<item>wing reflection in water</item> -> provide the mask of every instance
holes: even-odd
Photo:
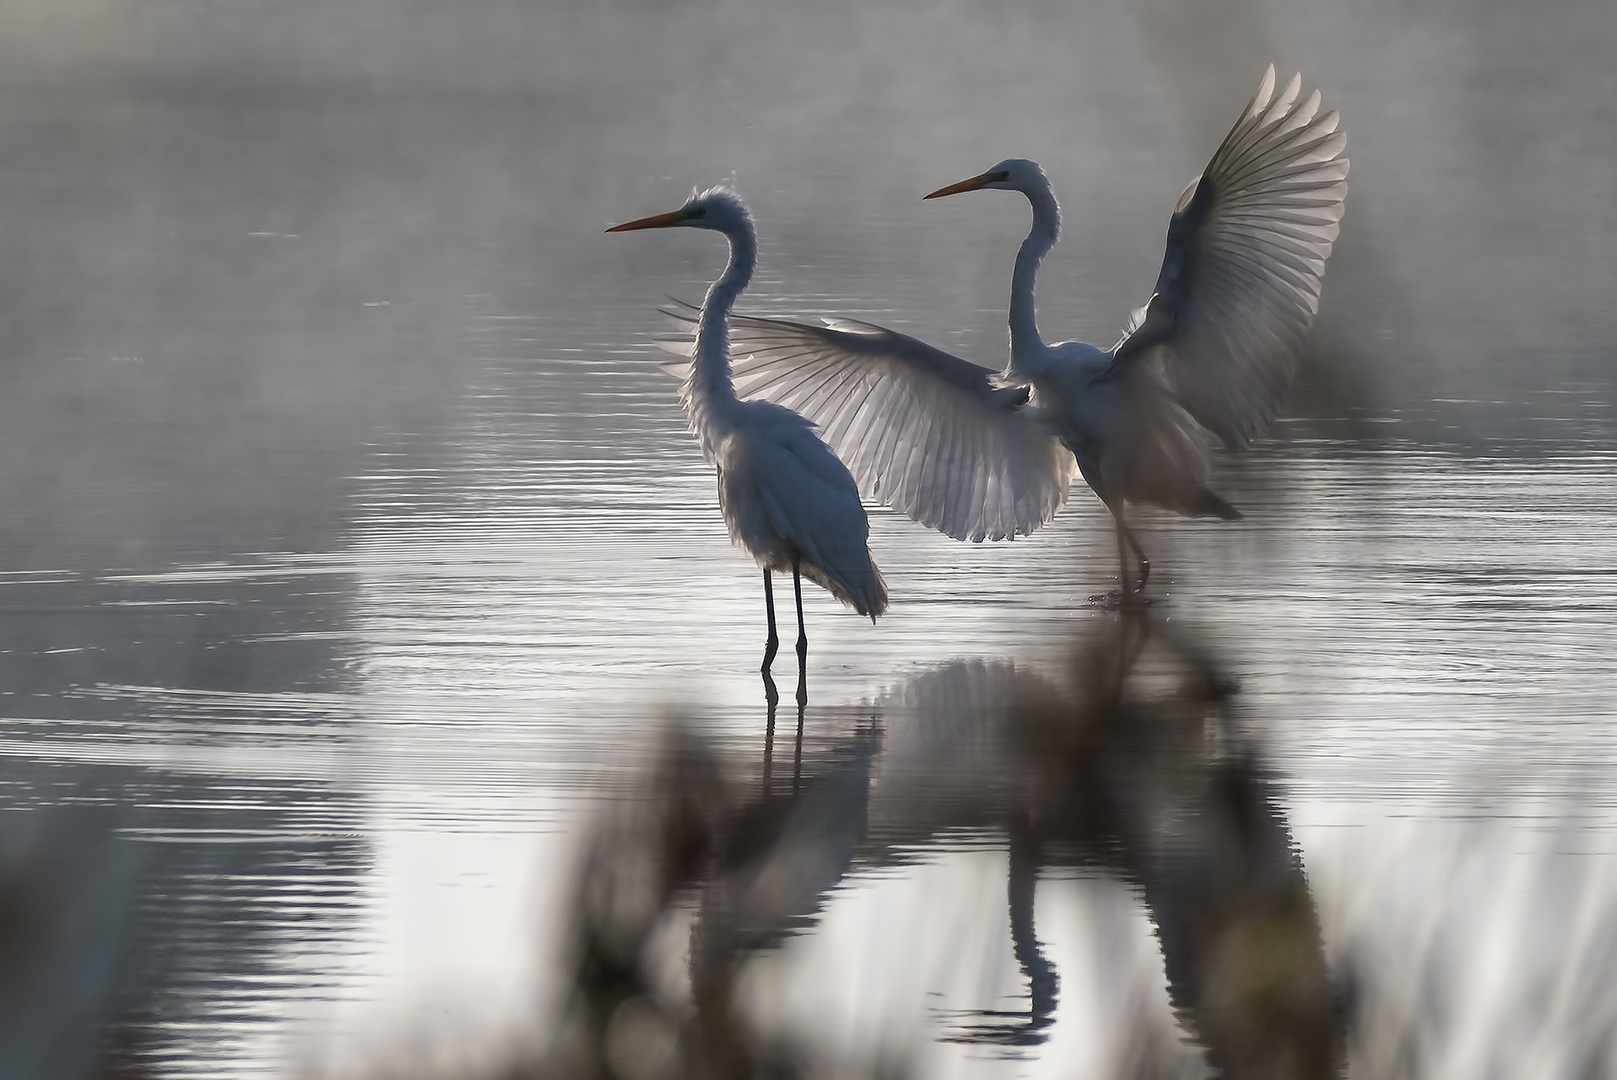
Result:
[[[760,793],[686,725],[675,730],[644,787],[603,822],[583,866],[575,907],[577,964],[570,1005],[551,1067],[556,1075],[800,1076],[817,1073],[812,1032],[768,1031],[752,1017],[738,985],[757,997],[757,959],[793,932],[811,933],[832,889],[850,873],[909,861],[971,829],[996,839],[1009,853],[1008,894],[1013,952],[1029,987],[1027,1008],[948,1016],[946,1039],[1025,1048],[1041,1043],[1055,1019],[1059,979],[1034,930],[1037,881],[1047,870],[1076,867],[1127,883],[1157,929],[1173,1009],[1214,1066],[1230,1077],[1329,1077],[1345,1067],[1340,1008],[1325,964],[1315,907],[1260,759],[1231,713],[1237,686],[1193,640],[1144,615],[1128,617],[1079,651],[1068,677],[1057,680],[1002,661],[958,661],[921,675],[882,697],[825,760],[783,793],[767,774]],[[1142,1001],[1113,1075],[1163,1076],[1178,1067]],[[687,991],[651,960],[692,904]],[[907,1073],[896,1057],[876,1072]],[[962,941],[940,941],[937,948],[961,952]]]

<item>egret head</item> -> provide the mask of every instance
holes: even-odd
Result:
[[[968,191],[991,188],[1020,191],[1026,193],[1042,188],[1048,189],[1049,183],[1040,165],[1036,162],[1021,158],[1011,158],[1000,162],[982,173],[931,192],[924,197],[932,199]]]
[[[729,233],[741,229],[751,229],[751,216],[740,197],[730,188],[714,187],[704,191],[696,192],[677,210],[628,221],[608,228],[606,232],[619,232],[643,229],[681,226],[708,229]]]

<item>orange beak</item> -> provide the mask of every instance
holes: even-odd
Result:
[[[672,226],[677,225],[686,219],[688,215],[685,210],[681,209],[633,220],[612,226],[604,231],[611,233]]]
[[[932,199],[964,192],[980,189],[993,180],[997,174],[988,172],[945,186],[926,195],[924,199]]]

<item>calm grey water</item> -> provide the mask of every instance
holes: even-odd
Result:
[[[1053,526],[1016,544],[963,546],[873,509],[871,542],[894,599],[876,626],[809,591],[809,701],[800,726],[788,690],[772,727],[756,669],[763,633],[759,574],[726,540],[712,482],[649,343],[664,293],[696,299],[723,262],[722,244],[700,233],[601,236],[608,223],[676,206],[692,186],[734,177],[761,223],[761,268],[747,310],[871,317],[997,365],[1009,268],[1026,210],[1007,194],[922,205],[919,194],[1016,152],[1045,160],[1070,217],[1039,294],[1046,334],[1109,341],[1153,277],[1167,212],[1271,59],[1304,69],[1343,113],[1353,162],[1347,226],[1331,265],[1313,358],[1292,413],[1254,453],[1222,462],[1218,485],[1248,516],[1235,525],[1150,519],[1158,620],[1203,645],[1235,680],[1242,745],[1271,779],[1266,798],[1306,873],[1327,960],[1389,998],[1419,956],[1445,1011],[1417,1057],[1433,1071],[1524,1073],[1588,1053],[1593,1075],[1617,1075],[1603,1023],[1617,1020],[1617,728],[1617,452],[1613,448],[1613,18],[1606,4],[1569,5],[1544,19],[1481,4],[1468,19],[1310,6],[1282,19],[1251,6],[1202,28],[1169,4],[1010,14],[886,4],[812,16],[782,7],[527,7],[493,1],[402,16],[379,4],[186,14],[175,5],[20,18],[32,58],[10,74],[0,133],[0,337],[9,389],[0,402],[0,858],[56,890],[42,933],[81,943],[29,997],[47,1018],[72,1006],[117,1030],[120,1053],[157,1076],[470,1074],[541,1037],[566,992],[564,924],[582,836],[649,765],[670,715],[688,716],[738,776],[783,787],[864,760],[863,843],[812,919],[750,978],[755,1012],[846,1065],[902,1047],[920,1075],[1116,1076],[1119,1002],[1133,1002],[1193,1060],[1170,1003],[1156,899],[1129,874],[1049,868],[1037,892],[1038,937],[1061,982],[1044,1043],[1015,1050],[952,1037],[969,1016],[1027,1007],[1029,990],[1009,933],[1004,832],[925,809],[994,769],[929,772],[951,742],[949,679],[980,689],[983,670],[1061,677],[1072,649],[1123,633],[1086,598],[1111,586],[1116,564],[1105,514],[1082,488]],[[5,1031],[21,1060],[51,1030],[20,1015]],[[689,926],[669,932],[665,978],[680,979]],[[1356,1074],[1402,1075],[1361,1052]]]

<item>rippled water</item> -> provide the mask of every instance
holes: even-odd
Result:
[[[1037,936],[1060,981],[1042,1046],[968,1037],[982,1018],[1029,1010],[1028,970],[1009,933],[1006,830],[969,793],[1002,774],[957,749],[1000,737],[942,719],[1004,670],[1060,680],[1073,652],[1124,632],[1086,598],[1112,585],[1114,543],[1100,505],[1081,488],[1052,527],[1016,544],[962,546],[875,509],[871,544],[892,588],[893,609],[874,626],[809,590],[809,705],[769,709],[755,669],[764,637],[759,574],[726,540],[712,484],[649,341],[664,292],[696,298],[723,258],[706,235],[599,236],[605,223],[674,206],[723,136],[668,147],[621,103],[550,102],[538,111],[563,137],[519,150],[527,106],[494,97],[389,107],[387,99],[175,101],[156,94],[115,117],[72,102],[20,115],[7,139],[40,152],[3,197],[19,219],[10,337],[18,373],[5,436],[9,566],[0,578],[0,795],[7,865],[36,867],[53,850],[92,853],[61,881],[65,935],[104,943],[76,959],[91,1014],[119,1022],[124,1053],[162,1076],[341,1074],[441,1060],[466,1071],[532,1039],[566,994],[566,907],[587,828],[643,775],[671,715],[689,717],[735,774],[767,794],[836,781],[858,837],[817,912],[758,977],[756,1009],[851,1061],[904,1047],[925,1075],[1109,1075],[1122,986],[1176,1040],[1157,896],[1139,875],[1050,862],[1037,886]],[[1481,1027],[1519,1013],[1526,983],[1572,1001],[1494,1049],[1432,1051],[1432,1061],[1560,1052],[1617,994],[1610,971],[1581,962],[1617,908],[1616,508],[1607,322],[1594,312],[1526,345],[1454,315],[1479,297],[1410,281],[1439,241],[1401,244],[1420,220],[1388,155],[1401,83],[1380,89],[1322,61],[1364,154],[1322,320],[1322,349],[1292,418],[1251,454],[1222,463],[1217,485],[1248,516],[1236,525],[1151,519],[1155,620],[1205,647],[1235,682],[1239,743],[1267,776],[1260,800],[1301,859],[1328,960],[1372,987],[1414,955],[1451,977],[1454,1012]],[[1007,202],[944,210],[900,200],[999,156],[990,148],[886,168],[861,187],[858,161],[799,168],[795,153],[734,154],[765,233],[753,311],[871,316],[997,363],[1003,290],[1023,211]],[[1047,330],[1107,338],[1151,272],[1161,215],[1204,150],[1200,130],[1184,149],[1125,148],[1137,193],[1067,162],[1097,201],[1138,197],[1101,221],[1076,220],[1040,295]],[[1552,292],[1524,245],[1490,282]],[[1614,283],[1598,243],[1562,275]],[[1569,150],[1579,169],[1610,169],[1608,147]],[[1490,137],[1471,132],[1443,151],[1463,160]],[[674,932],[663,951],[676,981],[687,942]],[[296,146],[306,171],[265,166]]]

